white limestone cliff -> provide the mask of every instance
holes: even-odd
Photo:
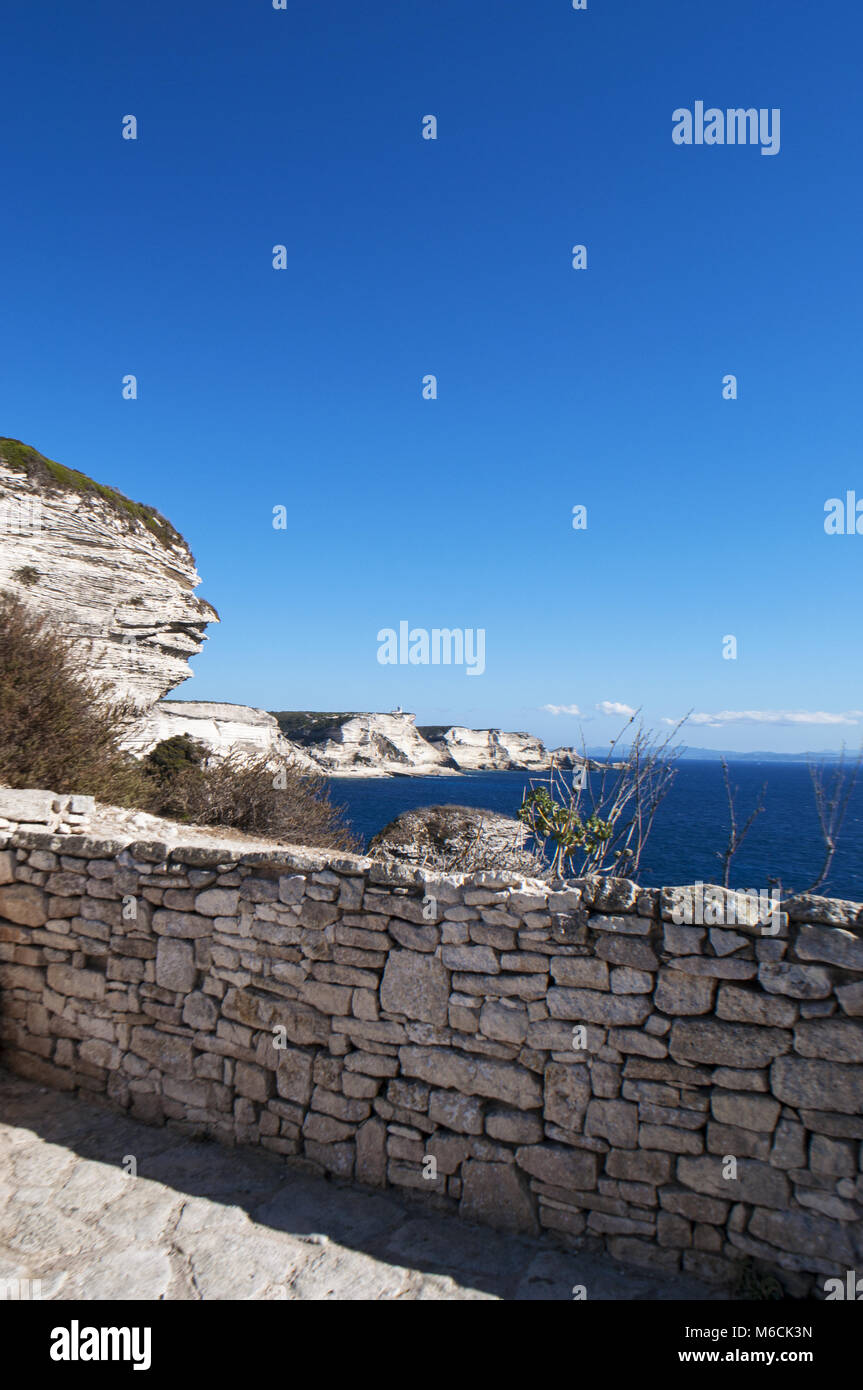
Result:
[[[507,732],[495,729],[475,730],[459,726],[453,726],[442,730],[426,730],[425,736],[434,748],[463,771],[506,770],[542,770],[551,767],[551,756],[539,738],[522,732]]]
[[[427,742],[416,728],[414,715],[395,710],[391,713],[367,713],[348,715],[319,733],[314,742],[303,742],[305,750],[325,772],[336,776],[452,775],[458,771],[447,756]]]
[[[188,544],[159,514],[52,462],[15,440],[0,439],[0,591],[9,592],[52,619],[79,649],[82,670],[94,681],[107,683],[114,698],[127,698],[145,709],[192,674],[187,660],[202,649],[207,624],[220,621],[214,608],[193,593],[200,582]]]
[[[235,754],[252,756],[266,754],[276,761],[290,761],[306,771],[319,773],[322,769],[303,749],[283,736],[273,715],[257,708],[221,702],[161,701],[145,714],[131,733],[126,746],[137,756],[142,756],[164,740],[185,735],[202,744],[212,756],[221,757]]]

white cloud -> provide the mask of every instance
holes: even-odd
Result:
[[[717,728],[729,725],[856,725],[863,717],[863,711],[853,710],[842,713],[830,713],[822,711],[726,711],[713,713],[701,712],[690,715],[687,722],[692,725]],[[662,722],[667,725],[674,725],[679,721],[665,717]]]
[[[544,711],[556,716],[563,715],[577,716],[581,715],[578,705],[561,705],[547,704],[541,707]]]
[[[597,703],[596,708],[601,714],[608,716],[630,717],[636,715],[636,710],[626,704],[619,702],[605,700]]]

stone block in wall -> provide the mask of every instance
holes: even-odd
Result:
[[[305,1139],[304,1147],[307,1157],[327,1171],[344,1180],[348,1180],[353,1177],[356,1153],[355,1144],[351,1142],[318,1142],[311,1137]]]
[[[697,954],[701,952],[706,935],[705,928],[685,925],[678,925],[667,921],[663,928],[663,947],[668,954],[684,956]]]
[[[499,1230],[523,1234],[537,1234],[539,1229],[534,1201],[527,1183],[513,1164],[483,1162],[471,1159],[464,1163],[462,1171],[462,1192],[459,1211],[465,1219],[494,1227]]]
[[[609,990],[609,968],[605,961],[589,957],[569,957],[555,956],[550,959],[550,969],[556,985],[567,987],[579,987],[602,991]]]
[[[717,1000],[717,1016],[723,1020],[784,1028],[793,1026],[798,1014],[798,1005],[791,999],[766,994],[754,989],[748,989],[732,984],[721,984]]]
[[[706,1137],[706,1148],[709,1153],[725,1156],[732,1155],[737,1158],[752,1158],[764,1162],[768,1161],[771,1149],[770,1135],[734,1126],[729,1126],[710,1121],[707,1126]]]
[[[442,961],[433,955],[400,949],[392,951],[389,955],[380,988],[381,1006],[388,1012],[404,1015],[408,1019],[427,1022],[441,1027],[447,1024],[450,992],[450,977]]]
[[[585,1118],[584,1131],[586,1135],[607,1139],[614,1148],[633,1149],[638,1145],[638,1105],[625,1100],[592,1098],[588,1104]]]
[[[482,1133],[483,1127],[484,1101],[476,1096],[464,1096],[455,1091],[432,1089],[429,1095],[428,1116],[433,1122],[449,1129],[468,1134],[478,1135]]]
[[[619,916],[591,915],[589,921],[589,928],[591,932],[615,933],[615,935],[650,936],[652,929],[652,923],[650,919],[637,916]]]
[[[273,1048],[276,1060],[275,1071],[275,1082],[278,1095],[284,1099],[306,1107],[311,1099],[313,1085],[313,1071],[314,1059],[313,1054],[290,1048]]]
[[[132,1052],[168,1075],[182,1079],[192,1079],[194,1075],[193,1065],[194,1051],[191,1041],[175,1034],[162,1032],[152,1028],[139,1026],[132,1030],[130,1045]]]
[[[810,1254],[821,1260],[834,1260],[849,1268],[860,1255],[855,1250],[848,1228],[837,1222],[811,1214],[788,1210],[755,1210],[749,1224],[749,1231],[753,1236],[782,1250],[803,1255]]]
[[[627,965],[642,970],[654,972],[659,968],[659,959],[650,942],[627,937],[603,936],[595,941],[595,955],[598,959],[618,965]]]
[[[649,996],[641,995],[618,996],[606,995],[596,990],[584,989],[550,988],[547,993],[547,1004],[552,1018],[576,1021],[583,1023],[637,1025],[642,1024],[651,1012],[651,1001]]]
[[[489,1001],[482,1005],[479,1021],[479,1030],[486,1037],[494,1040],[518,1044],[523,1043],[527,1035],[528,1023],[527,1010],[523,1003],[509,1000]]]
[[[770,1134],[775,1128],[780,1114],[781,1104],[770,1096],[748,1093],[737,1093],[730,1091],[714,1091],[711,1101],[711,1108],[714,1118],[722,1124],[735,1126],[748,1130]]]
[[[358,1182],[371,1186],[382,1187],[386,1185],[387,1160],[386,1147],[386,1124],[375,1116],[360,1125],[356,1133],[356,1177]]]
[[[798,1023],[794,1031],[794,1052],[803,1057],[850,1063],[863,1063],[863,1028],[859,1023],[838,1019],[816,1021],[803,1021]]]
[[[222,1016],[254,1028],[272,1029],[284,1026],[289,1041],[301,1046],[326,1044],[330,1034],[330,1023],[328,1018],[309,1005],[299,1001],[256,992],[252,990],[232,988],[227,991],[222,1003]]]
[[[554,1187],[590,1191],[596,1188],[599,1165],[599,1155],[588,1151],[548,1144],[519,1147],[516,1152],[516,1163],[527,1174]]]
[[[771,1093],[787,1105],[818,1111],[822,1109],[854,1116],[858,1115],[863,1094],[863,1067],[795,1056],[783,1056],[776,1059],[770,1069]]]
[[[863,980],[857,982],[835,986],[835,993],[844,1014],[854,1017],[863,1017]]]
[[[85,1000],[97,1001],[103,999],[106,991],[106,978],[101,972],[77,968],[67,964],[53,964],[48,966],[46,976],[48,987],[57,994]]]
[[[525,1113],[492,1104],[487,1112],[485,1119],[485,1129],[490,1138],[510,1144],[525,1145],[542,1142],[543,1137],[543,1126],[539,1116],[534,1113]]]
[[[515,1107],[529,1110],[541,1107],[543,1097],[541,1084],[532,1073],[517,1065],[492,1059],[467,1057],[441,1048],[406,1046],[399,1050],[399,1061],[403,1073],[438,1086],[448,1087],[469,1096],[481,1096],[505,1102]]]
[[[48,920],[47,899],[42,890],[34,885],[21,882],[14,882],[0,887],[0,916],[16,924],[34,927],[42,926]]]
[[[809,1165],[813,1173],[840,1177],[851,1177],[857,1174],[857,1150],[851,1142],[813,1134],[810,1141]]]
[[[213,922],[208,918],[195,914],[163,909],[158,909],[153,913],[152,922],[153,931],[158,935],[175,938],[192,939],[203,936],[208,936],[213,930]]]
[[[676,1020],[670,1035],[670,1052],[673,1059],[747,1067],[762,1067],[790,1049],[793,1036],[787,1031],[700,1018]]]
[[[408,950],[424,953],[429,953],[435,951],[441,940],[441,928],[432,924],[415,925],[392,917],[387,924],[389,933],[393,940]]]
[[[592,1093],[590,1074],[585,1064],[573,1065],[550,1063],[544,1072],[544,1103],[543,1114],[546,1121],[565,1130],[581,1130]]]
[[[187,993],[194,988],[197,975],[193,947],[188,940],[163,937],[158,940],[155,969],[156,983],[162,988],[177,992]]]
[[[638,1137],[638,1146],[646,1150],[655,1149],[674,1154],[698,1155],[704,1152],[704,1138],[701,1132],[676,1127],[644,1123],[639,1126]]]
[[[678,969],[663,968],[659,973],[654,999],[655,1007],[668,1014],[688,1016],[705,1014],[711,1010],[716,989],[716,979],[683,973]]]
[[[740,1158],[737,1164],[737,1179],[723,1177],[724,1166],[723,1155],[696,1157],[681,1156],[677,1161],[676,1173],[678,1184],[707,1195],[737,1202],[785,1210],[790,1204],[791,1189],[786,1173],[754,1159]]]
[[[814,999],[827,998],[832,992],[832,983],[828,971],[821,966],[803,965],[794,962],[780,961],[766,961],[759,965],[758,980],[763,989],[772,994],[779,994],[799,999]]]

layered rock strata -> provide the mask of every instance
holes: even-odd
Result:
[[[47,459],[15,440],[0,439],[0,590],[10,592],[52,620],[76,645],[83,673],[97,682],[105,682],[115,698],[129,699],[144,709],[191,675],[188,659],[202,649],[206,625],[219,621],[215,609],[193,593],[200,581],[191,552],[182,537],[156,512]]]

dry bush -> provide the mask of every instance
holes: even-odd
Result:
[[[312,776],[288,763],[276,768],[268,755],[237,755],[205,761],[192,750],[167,770],[157,748],[149,756],[151,768],[158,761],[161,770],[151,777],[152,794],[148,809],[164,816],[201,825],[233,828],[249,835],[263,835],[294,844],[338,849],[361,854],[362,844],[344,822],[342,808],[332,805],[325,778]]]
[[[140,805],[149,788],[140,766],[120,748],[121,735],[138,712],[131,703],[107,703],[105,687],[77,677],[78,664],[70,644],[50,622],[10,595],[0,595],[0,783],[17,788],[46,788],[57,792],[90,794],[103,801],[121,805]]]

